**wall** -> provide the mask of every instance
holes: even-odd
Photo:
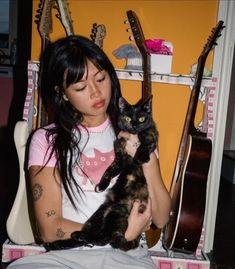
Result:
[[[192,64],[196,63],[199,56],[211,32],[212,27],[216,25],[218,2],[217,0],[209,0],[199,1],[195,0],[147,1],[120,1],[116,0],[96,1],[88,1],[70,0],[69,2],[75,33],[90,37],[93,22],[106,25],[107,34],[104,41],[104,50],[108,55],[117,69],[125,67],[125,61],[116,59],[111,53],[122,44],[130,43],[129,38],[130,33],[126,32],[127,26],[124,22],[127,18],[126,11],[131,9],[137,14],[141,23],[146,39],[151,38],[162,38],[173,43],[174,49],[172,73],[177,74],[190,74],[190,69]],[[160,134],[159,148],[161,169],[164,180],[169,189],[171,180],[186,112],[190,94],[190,89],[186,86],[172,85],[153,83],[154,107],[154,118],[157,123]],[[131,102],[135,102],[139,99],[141,92],[141,87],[139,82],[121,81],[123,95]],[[40,53],[40,37],[37,30],[37,25],[33,22],[32,35],[32,60],[38,60]],[[60,37],[65,36],[65,32],[59,21],[55,16],[57,11],[53,9],[53,31],[50,36],[52,41]],[[33,0],[33,21],[38,7],[38,0]],[[200,119],[202,114],[202,106],[200,103],[197,115],[197,123]],[[210,54],[206,66],[211,69],[212,59],[212,54]]]
[[[225,133],[224,150],[235,150],[235,58],[233,58],[233,64],[231,77],[231,81],[229,97],[228,108],[227,114],[226,129]]]

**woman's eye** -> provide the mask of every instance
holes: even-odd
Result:
[[[79,92],[85,90],[86,86],[80,88],[76,88],[76,91]]]
[[[97,82],[101,82],[105,80],[106,77],[105,76],[97,80]]]
[[[139,120],[140,123],[141,121],[141,123],[145,121],[145,117],[141,117],[137,120]]]
[[[127,122],[131,122],[131,118],[127,116],[124,117],[124,118]]]

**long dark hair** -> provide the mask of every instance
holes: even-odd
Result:
[[[54,152],[56,156],[57,160],[55,168],[57,168],[59,172],[63,186],[72,204],[75,208],[74,197],[76,197],[73,185],[76,187],[76,192],[80,192],[80,188],[76,182],[72,173],[74,165],[79,163],[81,152],[79,148],[79,142],[81,138],[81,134],[77,125],[82,122],[83,118],[82,114],[69,103],[63,99],[64,89],[70,85],[76,83],[82,79],[87,67],[87,60],[91,61],[99,70],[106,70],[110,76],[111,82],[111,99],[107,111],[116,134],[118,130],[116,123],[118,98],[121,96],[119,82],[114,67],[104,52],[99,47],[86,37],[74,35],[60,39],[49,45],[43,54],[41,60],[41,92],[43,101],[52,113],[54,118],[53,122],[55,123],[54,127],[47,129],[46,133],[48,141],[52,147],[52,151],[49,160]],[[78,137],[74,137],[74,128],[78,133]],[[78,153],[74,164],[74,152]]]

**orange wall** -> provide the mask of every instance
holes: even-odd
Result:
[[[104,40],[104,50],[117,68],[124,68],[125,64],[125,60],[118,60],[111,54],[115,49],[124,44],[130,43],[129,38],[130,33],[126,32],[127,26],[124,22],[127,18],[126,11],[130,9],[134,11],[138,15],[146,38],[162,38],[173,43],[174,47],[172,69],[172,73],[177,74],[189,74],[191,65],[197,62],[197,60],[211,32],[212,27],[216,25],[218,2],[217,0],[170,0],[156,0],[149,1],[119,0],[89,1],[69,0],[69,5],[74,26],[75,34],[81,34],[89,37],[93,23],[104,24],[106,27],[107,34]],[[189,87],[176,85],[153,83],[152,88],[154,96],[153,102],[154,106],[154,118],[157,123],[160,134],[159,148],[161,168],[164,180],[169,189],[179,144],[190,93]],[[131,102],[135,102],[139,99],[141,92],[140,90],[141,86],[139,82],[121,81],[123,95]],[[37,30],[36,24],[34,22],[32,32],[32,60],[38,60],[40,52],[40,37]],[[55,16],[57,10],[53,10],[53,32],[51,35],[51,40],[55,40],[59,37],[65,36],[65,32],[59,21]],[[33,17],[34,19],[38,8],[38,0],[33,0]],[[202,105],[200,104],[197,115],[198,121],[202,114]],[[207,65],[210,69],[212,60],[212,55],[209,55]]]

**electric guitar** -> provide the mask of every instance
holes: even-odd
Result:
[[[41,0],[38,7],[35,23],[37,24],[38,31],[41,37],[41,55],[45,49],[50,42],[50,35],[53,31],[52,26],[52,8],[54,7],[55,1],[53,0]],[[34,114],[33,129],[35,129],[47,124],[48,123],[48,119],[46,109],[42,102],[42,100],[40,92],[40,85],[41,75],[39,72],[38,81],[38,85],[36,89],[34,91],[34,109],[35,113]]]
[[[97,23],[94,23],[92,29],[91,34],[90,36],[93,42],[101,48],[103,48],[103,41],[106,35],[106,29],[105,25],[101,24],[97,25]]]
[[[209,38],[201,54],[198,59],[195,82],[191,94],[188,108],[178,154],[171,186],[170,192],[173,204],[169,223],[165,227],[163,234],[163,244],[166,249],[170,249],[176,251],[188,253],[193,253],[196,251],[201,235],[203,225],[206,200],[207,179],[210,165],[211,153],[212,149],[211,140],[206,137],[206,134],[195,128],[194,123],[200,90],[202,78],[206,60],[209,53],[216,44],[216,41],[224,27],[222,21],[219,21],[216,27],[212,29],[212,34]]]
[[[69,5],[67,0],[56,0],[56,5],[53,7],[58,10],[58,14],[56,16],[61,22],[66,32],[66,34],[67,36],[72,35],[74,34],[73,23],[73,21],[71,17],[71,13],[69,10]]]

